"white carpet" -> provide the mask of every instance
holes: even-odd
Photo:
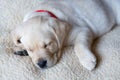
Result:
[[[98,40],[96,42],[94,45],[94,52],[98,59],[98,64],[96,69],[92,71],[89,71],[82,67],[79,63],[78,59],[75,54],[72,47],[70,47],[66,48],[62,57],[62,58],[59,63],[55,66],[49,69],[45,70],[40,70],[35,67],[32,63],[30,58],[28,57],[23,57],[17,56],[13,54],[13,44],[11,40],[11,37],[10,32],[14,27],[14,25],[18,24],[21,22],[22,22],[23,17],[28,11],[37,6],[38,6],[40,1],[43,1],[41,0],[0,0],[0,80],[120,80],[120,27],[118,27],[114,29],[110,32],[105,35]]]

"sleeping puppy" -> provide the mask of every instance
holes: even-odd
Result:
[[[44,1],[40,3],[39,7],[37,9],[33,10],[26,15],[22,23],[16,27],[16,29],[12,31],[12,34],[13,40],[16,46],[21,48],[24,49],[20,51],[16,51],[15,54],[20,55],[29,55],[36,66],[40,68],[47,68],[51,67],[56,64],[59,60],[62,53],[62,51],[65,45],[66,46],[72,45],[74,46],[74,50],[76,54],[79,59],[79,61],[83,66],[89,70],[91,70],[95,68],[96,62],[96,58],[92,52],[91,51],[91,45],[94,39],[110,31],[113,26],[117,26],[120,22],[120,10],[119,12],[120,7],[119,2],[120,4],[120,0],[115,0],[110,2],[110,0],[61,0],[44,0]]]

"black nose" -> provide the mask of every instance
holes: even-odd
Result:
[[[45,68],[47,64],[47,60],[39,60],[39,62],[37,63],[40,68]]]

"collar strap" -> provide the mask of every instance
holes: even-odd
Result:
[[[34,12],[46,12],[52,17],[58,19],[57,16],[55,16],[52,12],[45,10],[37,10]]]

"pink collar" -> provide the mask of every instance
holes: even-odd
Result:
[[[45,10],[37,10],[34,12],[46,12],[52,17],[58,19],[52,12]]]

